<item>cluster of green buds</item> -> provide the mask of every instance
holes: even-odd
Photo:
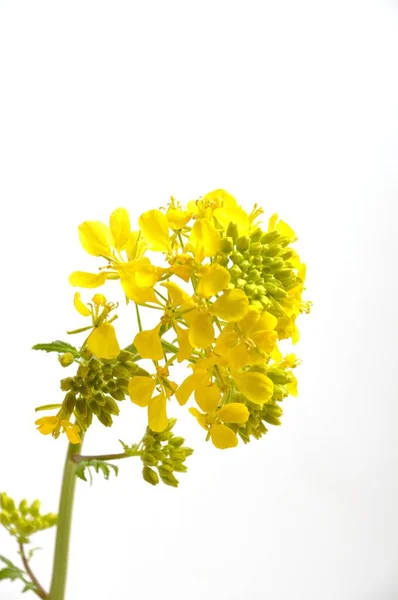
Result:
[[[86,347],[81,353],[76,375],[61,379],[61,390],[66,392],[62,406],[63,418],[69,418],[73,412],[81,429],[84,432],[91,425],[94,414],[104,426],[111,426],[113,422],[113,416],[117,416],[120,411],[117,401],[123,401],[128,393],[128,384],[131,377],[138,375],[147,375],[146,371],[141,368],[134,362],[136,355],[128,350],[122,350],[116,359],[110,360],[100,359],[92,355]],[[72,364],[76,360],[70,352],[59,355],[59,362],[66,367]]]
[[[255,229],[250,235],[238,236],[238,230],[236,225],[231,223],[228,227],[225,237],[221,240],[219,252],[215,259],[221,265],[227,267],[231,276],[231,283],[233,287],[243,290],[249,299],[250,303],[260,310],[266,310],[278,318],[286,312],[280,303],[281,298],[286,298],[288,292],[303,282],[303,277],[296,273],[295,266],[296,254],[294,250],[286,247],[292,242],[292,237],[284,235],[277,231],[265,232],[259,228]]]
[[[193,449],[184,446],[184,438],[174,435],[172,431],[177,419],[169,419],[167,428],[163,431],[159,433],[154,432],[148,427],[141,443],[143,447],[141,457],[144,466],[142,472],[144,480],[153,485],[157,485],[160,480],[167,485],[177,487],[179,483],[174,473],[179,472],[185,473],[187,470],[185,463],[186,458],[193,453]]]
[[[0,524],[4,526],[10,535],[15,536],[18,542],[22,544],[29,543],[29,537],[39,531],[47,529],[56,525],[57,521],[57,515],[52,513],[44,514],[40,514],[40,501],[36,500],[30,505],[25,498],[17,505],[13,499],[4,492],[0,494]]]

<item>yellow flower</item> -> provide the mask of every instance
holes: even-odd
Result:
[[[117,250],[123,250],[130,240],[130,220],[129,215],[127,210],[123,208],[114,210],[110,217],[110,229],[112,236],[114,245]]]
[[[288,224],[281,220],[278,220],[278,214],[273,214],[269,220],[269,226],[268,230],[269,232],[273,231],[277,231],[283,236],[289,237],[296,240],[296,235],[292,228]]]
[[[77,424],[73,424],[66,419],[61,419],[57,416],[50,417],[43,417],[35,421],[38,431],[44,435],[52,434],[56,434],[58,430],[62,427],[67,436],[71,444],[77,444],[81,443],[81,439],[79,434],[80,428]]]
[[[79,291],[74,294],[74,305],[79,314],[86,317],[91,316],[92,324],[92,331],[86,341],[85,345],[91,353],[99,358],[108,359],[116,358],[120,354],[120,349],[114,328],[107,320],[109,314],[116,306],[111,303],[107,303],[105,296],[96,293],[92,299],[92,303],[84,304],[81,299]],[[88,327],[84,329],[90,329],[89,325]]]
[[[112,235],[110,229],[103,223],[99,221],[86,221],[81,224],[78,229],[80,241],[86,252],[95,256],[101,256],[108,257],[111,253],[111,247],[113,243]]]
[[[143,235],[150,249],[156,251],[169,252],[171,249],[171,244],[169,234],[169,224],[165,214],[158,210],[151,210],[142,214],[139,219],[139,225]]]
[[[248,408],[243,403],[234,403],[226,404],[216,411],[217,405],[214,404],[210,407],[207,413],[203,414],[195,408],[190,408],[189,411],[198,421],[202,427],[209,431],[213,444],[220,449],[224,449],[237,446],[238,440],[235,432],[223,423],[243,424],[246,423],[250,415]]]
[[[225,327],[218,338],[215,349],[216,353],[223,355],[228,355],[229,361],[233,369],[237,369],[251,365],[260,364],[264,362],[273,350],[277,339],[277,334],[274,330],[277,323],[277,318],[267,312],[260,313],[257,309],[251,306],[244,318],[235,324],[231,324]]]

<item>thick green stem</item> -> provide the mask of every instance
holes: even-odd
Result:
[[[76,474],[77,464],[72,460],[72,456],[80,453],[82,444],[69,444],[65,464],[62,483],[59,507],[57,529],[51,586],[49,596],[49,600],[64,600],[65,596],[65,589],[67,576],[68,558],[71,527],[76,480]]]

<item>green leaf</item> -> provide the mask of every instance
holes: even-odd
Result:
[[[130,446],[122,441],[123,440],[119,440],[120,444],[121,444],[126,455],[128,456],[135,457],[133,456],[138,456],[142,453],[138,450],[138,444],[133,444]]]
[[[58,340],[50,343],[41,343],[37,344],[32,347],[33,350],[41,350],[47,352],[51,352],[64,353],[69,352],[74,355],[72,356],[79,357],[79,351],[75,347],[68,343]]]
[[[86,474],[86,468],[88,474],[90,478],[90,486],[92,483],[93,479],[90,468],[93,468],[97,474],[101,471],[105,479],[108,480],[110,476],[111,470],[112,468],[116,477],[118,475],[119,469],[117,466],[107,462],[96,459],[91,459],[93,460],[81,461],[79,463],[76,472],[76,476],[83,480],[83,481],[87,481]]]

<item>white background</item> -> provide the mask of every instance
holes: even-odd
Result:
[[[222,453],[203,441],[203,433],[185,409],[170,407],[179,420],[178,430],[196,450],[178,490],[147,485],[141,478],[138,461],[124,461],[118,479],[78,485],[67,600],[99,599],[242,600],[384,600],[398,598],[397,441],[397,312],[398,4],[390,1],[192,2],[0,1],[0,42],[1,353],[0,488],[15,497],[41,498],[45,510],[56,511],[65,440],[40,436],[33,427],[35,405],[61,401],[58,381],[65,374],[54,357],[30,351],[33,343],[65,337],[65,330],[83,325],[71,305],[73,293],[66,279],[71,270],[98,267],[80,248],[75,227],[85,219],[106,219],[113,208],[126,205],[135,219],[145,209],[164,205],[171,194],[186,202],[220,186],[233,193],[246,208],[258,201],[269,215],[276,211],[299,233],[298,249],[308,265],[307,297],[315,301],[311,316],[301,318],[299,398],[286,400],[282,428],[272,428],[263,440]],[[118,437],[130,442],[140,439],[146,413],[126,401],[121,417],[111,430],[93,426],[87,439],[86,452],[118,451]],[[53,536],[49,531],[36,539],[43,549],[32,562],[45,586],[49,583]],[[20,598],[18,584],[0,583],[0,598]],[[0,530],[0,553],[15,557],[13,544]],[[122,332],[125,342],[133,340],[133,319]]]

